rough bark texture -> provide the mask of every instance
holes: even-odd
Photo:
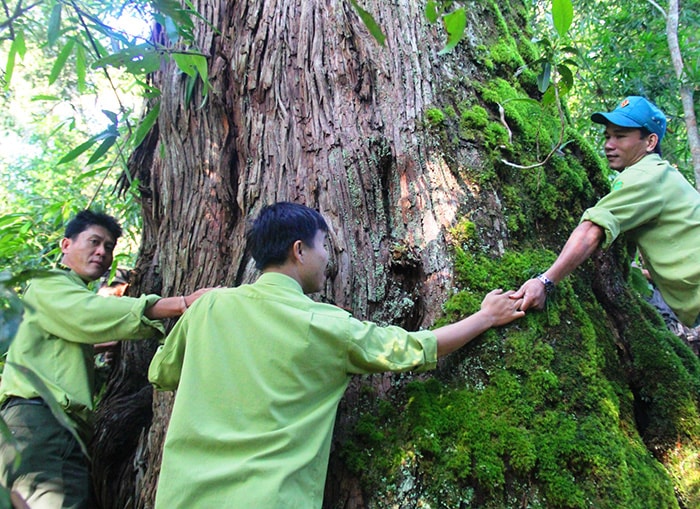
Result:
[[[211,285],[236,285],[253,280],[255,273],[244,246],[246,224],[264,205],[281,200],[301,202],[321,211],[331,226],[330,275],[320,298],[352,310],[357,317],[414,329],[432,325],[453,289],[453,256],[447,232],[464,216],[480,231],[478,253],[499,258],[511,243],[502,191],[471,177],[493,170],[478,143],[463,140],[456,143],[430,132],[426,113],[446,93],[476,104],[482,66],[494,66],[476,58],[476,48],[497,44],[506,25],[492,2],[470,3],[465,40],[455,54],[438,56],[445,38],[438,25],[428,25],[420,1],[364,2],[386,34],[386,48],[379,47],[348,2],[287,0],[197,1],[193,3],[218,32],[201,22],[196,29],[198,47],[209,56],[211,90],[204,101],[197,84],[193,100],[186,104],[187,77],[169,63],[152,79],[162,92],[159,123],[131,158],[129,166],[142,185],[144,220],[143,242],[134,290],[172,295]],[[98,415],[98,432],[94,446],[96,492],[103,508],[151,507],[157,482],[161,450],[173,397],[169,393],[152,396],[144,375],[155,345],[126,345]],[[326,490],[326,507],[361,508],[381,504],[384,494],[369,495],[334,448]],[[339,411],[334,447],[351,435],[363,387],[370,387],[377,399],[399,390],[408,378],[386,375],[354,379]],[[620,280],[619,261],[605,254],[595,273],[599,299],[614,306]],[[548,246],[560,246],[566,233],[554,215],[544,223],[535,218],[518,236]],[[592,191],[588,188],[567,198],[574,213],[591,200]],[[590,180],[605,186],[596,163],[589,163]],[[464,370],[462,356],[440,368]],[[511,25],[525,26],[523,15],[513,14]],[[523,11],[523,3],[513,1],[502,8]],[[495,99],[490,101],[492,118],[498,118]],[[538,176],[534,193],[542,191]],[[512,77],[515,67],[501,74]],[[618,347],[625,352],[625,338]]]

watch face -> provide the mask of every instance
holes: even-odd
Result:
[[[544,284],[545,290],[546,293],[550,293],[554,288],[554,283],[550,280],[545,276],[545,275],[541,274],[537,276],[538,280]]]

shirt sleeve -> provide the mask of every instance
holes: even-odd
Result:
[[[36,319],[41,328],[52,335],[71,342],[93,344],[116,340],[145,339],[165,334],[162,322],[148,319],[144,314],[146,310],[161,298],[156,295],[145,295],[138,298],[126,297],[105,297],[97,295],[84,286],[71,280],[69,276],[62,274],[55,274],[33,280],[27,292],[25,303],[29,313],[35,313]]]
[[[660,193],[652,192],[658,184],[652,172],[638,170],[631,168],[621,173],[613,182],[611,192],[605,196],[593,207],[586,210],[582,216],[581,221],[589,220],[605,230],[605,238],[601,248],[608,248],[620,234],[638,227],[653,220],[659,215],[663,205],[663,198]]]
[[[397,372],[410,370],[423,371],[434,369],[437,363],[437,339],[433,332],[427,331],[409,332],[397,326],[381,327],[371,322],[364,322],[351,318],[351,329],[348,356],[348,363],[347,372],[352,373],[375,373],[389,371]]]
[[[184,315],[178,321],[168,335],[164,343],[157,350],[150,364],[148,372],[148,378],[151,383],[157,390],[164,391],[169,391],[177,389],[180,379],[185,352],[188,327],[188,316]]]

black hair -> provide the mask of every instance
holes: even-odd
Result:
[[[298,239],[308,246],[313,247],[314,239],[318,231],[328,232],[328,227],[326,222],[319,212],[306,206],[289,202],[277,202],[262,209],[250,228],[247,235],[247,246],[255,262],[257,269],[262,270],[272,265],[281,265],[287,260],[290,248]]]
[[[74,239],[81,233],[91,226],[96,225],[105,228],[113,237],[115,241],[122,235],[122,228],[115,218],[107,214],[99,212],[94,212],[88,209],[78,213],[66,226],[64,237]]]

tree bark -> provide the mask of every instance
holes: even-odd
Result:
[[[195,1],[195,7],[219,32],[204,24],[197,25],[197,46],[209,55],[211,89],[205,101],[200,95],[190,104],[184,103],[186,79],[170,62],[153,79],[162,92],[157,131],[132,155],[131,166],[146,190],[144,244],[139,263],[149,273],[142,287],[162,291],[164,295],[186,292],[205,285],[237,285],[255,278],[251,262],[245,253],[245,224],[262,206],[280,200],[302,202],[321,211],[331,225],[330,276],[320,298],[352,310],[359,317],[414,329],[432,324],[450,287],[451,265],[443,235],[469,196],[476,202],[485,199],[464,186],[425,141],[420,128],[422,111],[432,102],[444,63],[436,57],[441,43],[436,27],[428,26],[419,4],[404,0],[374,13],[387,36],[385,49],[372,38],[349,3],[341,1],[318,2],[278,1]],[[159,455],[173,396],[157,393],[153,403],[154,426],[138,440],[136,464],[149,466],[143,476],[127,465],[138,482],[124,488],[137,498],[136,507],[151,506],[159,468]],[[118,387],[119,379],[132,377],[128,365],[137,350],[142,357],[143,347],[128,347],[112,387],[146,400],[142,374],[133,388]],[[102,416],[119,412],[119,399],[109,391],[97,426],[113,429]],[[130,507],[122,488],[120,496],[107,492],[101,502],[106,507]],[[103,486],[113,482],[102,469]],[[125,484],[128,474],[118,476]]]
[[[693,165],[696,183],[696,187],[700,193],[700,135],[698,131],[697,119],[695,110],[693,86],[685,72],[682,56],[678,39],[679,11],[679,0],[670,0],[667,18],[667,39],[673,65],[675,72],[680,84],[680,93],[684,116],[684,120],[687,132],[691,159]]]

